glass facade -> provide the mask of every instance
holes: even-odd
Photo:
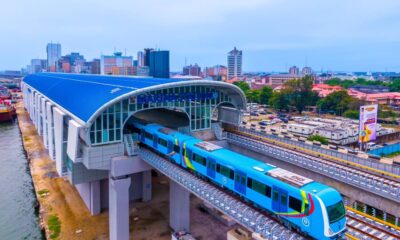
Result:
[[[124,122],[137,111],[156,108],[169,108],[178,109],[187,113],[190,119],[190,129],[193,131],[211,128],[211,116],[215,108],[222,103],[233,103],[231,98],[225,92],[204,86],[185,86],[181,87],[169,88],[152,91],[125,99],[113,105],[99,115],[91,127],[90,134],[90,138],[92,145],[104,144],[108,143],[121,142]]]

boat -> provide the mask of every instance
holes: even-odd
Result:
[[[11,121],[15,118],[16,113],[15,109],[12,105],[10,100],[1,100],[0,98],[0,122],[4,122]]]

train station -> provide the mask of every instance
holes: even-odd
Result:
[[[210,204],[252,232],[256,232],[267,238],[298,239],[297,232],[284,221],[280,222],[270,218],[268,213],[253,206],[263,204],[252,204],[225,191],[231,178],[235,189],[245,193],[247,187],[257,186],[270,201],[285,202],[285,209],[283,204],[273,203],[273,210],[284,216],[290,215],[287,205],[293,210],[298,205],[299,224],[302,230],[310,226],[309,212],[314,208],[311,197],[306,192],[315,193],[321,191],[319,204],[323,205],[323,184],[335,187],[353,206],[359,202],[384,209],[384,217],[393,216],[394,225],[398,225],[399,207],[389,208],[399,202],[400,192],[396,169],[381,169],[385,166],[374,163],[377,170],[370,168],[370,159],[351,158],[336,152],[274,135],[268,135],[241,127],[243,113],[247,106],[245,95],[239,88],[232,84],[217,81],[126,77],[91,75],[42,73],[26,76],[21,86],[25,106],[50,156],[55,162],[58,174],[68,179],[76,188],[90,213],[97,216],[104,208],[109,210],[110,239],[129,239],[129,202],[135,200],[148,201],[152,200],[152,171],[156,171],[168,177],[170,186],[169,195],[169,226],[175,231],[190,230],[189,197],[190,193]],[[210,153],[225,147],[262,161],[261,165],[252,164],[251,170],[281,181],[300,190],[299,203],[283,189],[262,184],[241,173],[229,173],[222,180],[225,185],[222,189],[192,172],[199,163],[207,167],[206,174],[215,177],[215,172],[223,172],[224,167],[214,159],[198,157],[194,152],[196,146]],[[321,228],[325,237],[333,236],[333,231],[340,231],[344,225],[337,224]],[[152,150],[162,149],[158,146],[164,146],[167,152],[164,156]],[[226,154],[222,158],[241,159],[240,155]],[[186,135],[200,139],[192,146]],[[163,140],[164,135],[174,135],[174,140]],[[191,170],[187,172],[173,162],[181,164]],[[342,166],[355,165],[351,171]],[[243,158],[243,162],[253,163],[251,159]],[[182,151],[181,159],[173,155]],[[243,176],[243,184],[238,185]]]

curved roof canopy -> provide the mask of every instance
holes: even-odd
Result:
[[[229,89],[239,95],[243,100],[244,105],[246,100],[242,91],[234,85],[220,82],[205,80],[199,80],[189,81],[185,79],[174,79],[146,78],[122,76],[109,76],[101,75],[79,74],[51,73],[39,73],[26,76],[23,81],[28,85],[85,123],[94,115],[107,106],[113,103],[118,99],[137,93],[143,93],[143,91],[160,89],[165,87],[198,85],[208,85],[211,87],[224,87]]]

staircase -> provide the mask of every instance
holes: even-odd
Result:
[[[134,156],[138,154],[139,147],[138,145],[139,139],[139,135],[136,133],[132,133],[134,134],[124,134],[124,139],[125,151],[128,156]]]

